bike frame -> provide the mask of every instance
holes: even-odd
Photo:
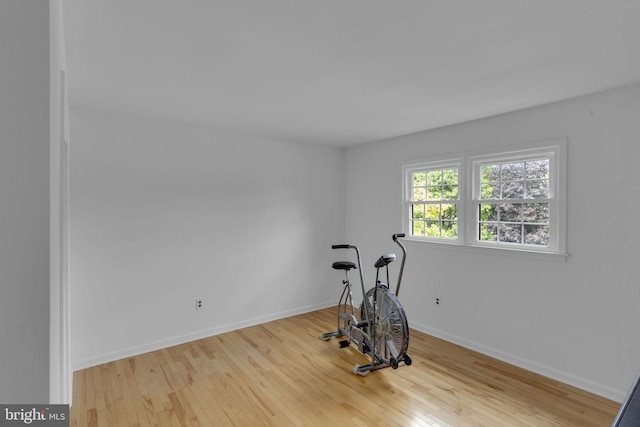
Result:
[[[359,320],[356,316],[353,301],[352,285],[348,270],[356,267],[352,262],[335,262],[333,268],[345,270],[346,278],[343,282],[344,287],[338,303],[338,309],[337,330],[320,335],[322,339],[327,340],[335,337],[344,336],[348,339],[339,343],[341,348],[349,346],[352,341],[361,353],[368,355],[371,359],[371,363],[367,365],[356,365],[352,371],[357,374],[365,375],[372,370],[383,368],[391,365],[394,369],[398,367],[397,350],[390,350],[393,354],[390,358],[391,362],[385,361],[383,357],[377,354],[378,345],[375,330],[378,321],[376,317],[378,306],[378,288],[382,285],[387,288],[382,291],[388,293],[389,286],[379,280],[380,268],[385,267],[387,279],[389,285],[389,264],[395,260],[395,254],[387,254],[380,257],[375,263],[376,273],[376,278],[373,290],[373,301],[369,304],[367,293],[365,289],[360,251],[356,246],[347,244],[332,245],[332,249],[353,249],[356,253],[357,267],[359,271],[360,285],[363,298]],[[400,246],[403,254],[395,293],[396,297],[400,288],[406,257],[406,250],[404,245],[397,239],[405,236],[403,234],[393,234],[393,241]],[[404,352],[401,360],[408,366],[411,362],[410,357]],[[393,346],[393,342],[389,342],[380,345],[389,345]],[[400,308],[404,320],[404,311]],[[350,307],[350,313],[346,312]],[[405,336],[408,341],[408,335]]]

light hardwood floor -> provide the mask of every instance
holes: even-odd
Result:
[[[421,333],[411,330],[409,351],[414,364],[395,370],[388,368],[375,371],[364,377],[351,374],[351,368],[357,363],[364,364],[369,361],[353,347],[339,349],[336,340],[321,341],[319,335],[335,328],[335,307],[268,323],[113,362],[79,371],[74,374],[74,402],[70,416],[70,427],[101,426],[299,426],[513,426],[610,426],[620,405],[616,403]]]

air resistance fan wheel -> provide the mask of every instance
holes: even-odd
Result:
[[[365,331],[371,330],[372,341],[375,341],[375,353],[381,362],[391,364],[395,369],[398,365],[398,361],[404,360],[408,348],[409,338],[409,329],[405,313],[397,297],[385,285],[377,285],[377,311],[375,315],[375,319],[372,319],[372,328],[367,327]],[[365,300],[361,307],[361,315],[364,315],[364,304],[366,303],[369,316],[373,316],[374,292],[373,288],[367,292]]]

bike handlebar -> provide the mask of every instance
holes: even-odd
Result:
[[[364,280],[360,254],[359,250],[356,246],[348,244],[335,244],[331,245],[332,249],[351,249],[355,250],[357,258],[357,268],[359,272],[361,287],[363,298],[365,295]],[[367,321],[370,319],[367,309],[367,303],[364,306],[364,314]]]
[[[335,245],[331,245],[332,249],[347,249],[351,248],[351,245],[345,244],[337,244]]]
[[[403,274],[405,264],[406,256],[406,250],[403,244],[398,239],[405,237],[405,233],[396,233],[392,235],[393,241],[400,246],[403,254],[400,268],[398,278],[395,295],[398,296]],[[361,265],[360,253],[357,247],[352,245],[346,244],[335,244],[330,247],[333,249],[354,249],[356,252],[359,272],[363,295],[365,295],[364,282],[362,270]],[[365,306],[365,312],[367,307]]]
[[[393,235],[393,240],[401,249],[403,254],[400,268],[398,276],[396,289],[395,293],[397,297],[398,296],[401,283],[405,264],[406,256],[406,250],[404,246],[400,240],[397,239],[404,238],[406,233],[398,233]]]
[[[347,244],[335,244],[330,247],[333,249],[346,249],[355,248],[354,246]],[[392,239],[393,237],[393,241],[397,241],[398,238],[403,238],[405,237],[405,233],[395,233],[397,234],[393,234]]]

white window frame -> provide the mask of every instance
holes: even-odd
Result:
[[[536,254],[567,257],[567,141],[565,137],[551,140],[527,143],[520,145],[495,148],[479,151],[440,156],[415,162],[405,162],[402,166],[402,213],[401,226],[408,240],[425,243],[457,245],[461,247],[503,254],[507,251],[513,254],[535,255]],[[549,198],[544,200],[549,202],[549,244],[545,246],[479,240],[477,229],[480,199],[480,169],[482,165],[533,159],[549,159]],[[443,169],[448,167],[458,167],[459,180],[458,221],[458,239],[412,236],[411,219],[411,181],[413,172],[428,169]]]

